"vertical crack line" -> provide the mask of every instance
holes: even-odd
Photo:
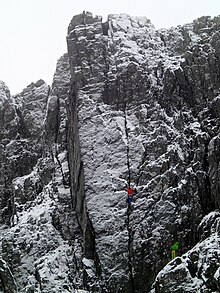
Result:
[[[129,293],[135,293],[134,280],[133,270],[132,259],[132,252],[133,232],[130,223],[131,205],[128,205],[127,210],[127,221],[128,241],[128,261],[129,281]],[[124,114],[125,128],[126,142],[127,140],[126,151],[128,175],[127,184],[128,182],[128,187],[130,187],[131,181],[130,160],[129,157],[130,156],[129,141],[128,125],[127,121],[126,108],[126,102],[124,102]]]
[[[131,181],[131,175],[130,166],[130,162],[129,155],[130,157],[129,142],[129,136],[127,124],[126,106],[126,104],[125,102],[124,109],[124,113],[125,129],[126,140],[127,142],[126,149],[127,165],[128,173],[128,177],[127,181],[128,183],[128,187],[130,187]]]
[[[56,123],[56,129],[55,136],[54,140],[57,145],[58,143],[59,134],[60,130],[60,100],[58,96],[57,97],[57,108]]]
[[[66,181],[65,176],[63,170],[62,163],[60,162],[58,148],[58,144],[56,144],[55,149],[55,157],[56,159],[61,172],[62,178],[62,182],[64,186],[69,186],[69,185]]]
[[[56,128],[54,140],[55,146],[55,157],[60,168],[61,173],[62,177],[62,182],[64,186],[67,186],[69,184],[66,181],[63,169],[62,164],[60,161],[59,156],[59,143],[58,143],[60,131],[60,125],[61,117],[60,110],[61,112],[60,105],[60,99],[58,95],[57,98],[57,107],[56,124]]]
[[[130,225],[130,217],[131,211],[130,204],[127,209],[127,222],[128,240],[128,261],[129,279],[129,293],[135,293],[134,280],[133,270],[132,259],[132,246],[133,236],[132,227]]]

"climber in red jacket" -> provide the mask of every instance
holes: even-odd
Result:
[[[136,188],[131,187],[129,186],[127,190],[127,194],[128,198],[127,199],[127,203],[130,205],[132,203],[133,199],[133,197],[137,192]]]

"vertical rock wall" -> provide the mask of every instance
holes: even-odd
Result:
[[[168,30],[156,31],[147,18],[132,18],[126,15],[110,15],[106,23],[102,23],[101,18],[92,16],[89,12],[73,17],[69,27],[67,39],[73,90],[70,95],[70,126],[74,132],[69,149],[70,165],[73,196],[74,202],[80,203],[77,214],[84,232],[93,235],[95,242],[89,249],[94,249],[90,255],[99,269],[102,290],[109,292],[148,292],[156,274],[170,258],[169,248],[172,242],[179,240],[182,246],[182,252],[187,251],[198,241],[196,230],[203,215],[218,207],[219,191],[216,190],[219,164],[218,153],[219,114],[213,105],[218,103],[219,79],[218,74],[219,64],[216,33],[218,29],[219,19],[205,17],[197,20],[192,24]],[[129,183],[136,184],[138,191],[132,210],[128,209],[126,202],[126,188]],[[84,237],[84,247],[90,244],[91,238]],[[78,162],[76,167],[73,162]]]
[[[81,293],[92,292],[106,293],[179,292],[219,292],[219,211],[219,177],[220,160],[219,153],[220,94],[219,31],[220,23],[219,18],[203,17],[185,26],[157,31],[146,17],[131,17],[125,14],[109,16],[107,22],[102,22],[102,17],[93,17],[91,13],[85,12],[73,17],[69,26],[67,40],[68,52],[59,59],[51,88],[41,80],[28,86],[22,93],[13,97],[4,83],[0,82],[0,240],[1,257],[0,262],[0,292],[52,293],[63,292]],[[178,257],[171,262],[170,246],[178,240],[181,244]],[[129,185],[136,186],[137,192],[131,205],[127,204],[127,189]],[[174,272],[180,275],[178,281]]]

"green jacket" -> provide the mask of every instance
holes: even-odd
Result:
[[[171,251],[178,251],[180,244],[179,242],[176,242],[170,247]]]

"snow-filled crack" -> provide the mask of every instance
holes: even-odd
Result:
[[[127,160],[128,176],[128,180],[127,178],[128,183],[128,187],[130,187],[131,181],[130,163],[129,154],[129,137],[127,124],[126,111],[126,109],[124,113],[125,123],[125,131],[127,143],[126,147],[127,155]]]

